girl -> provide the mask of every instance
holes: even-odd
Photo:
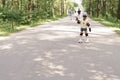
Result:
[[[80,27],[81,25],[80,32],[80,36],[79,43],[83,42],[82,35],[83,37],[83,32],[85,34],[86,38],[85,42],[89,42],[88,35],[87,27],[88,28],[89,26],[89,31],[91,32],[90,24],[89,23],[87,19],[87,14],[83,14],[83,18],[84,19],[80,20]]]

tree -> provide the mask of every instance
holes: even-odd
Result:
[[[4,9],[6,2],[5,0],[2,0],[2,5]]]
[[[117,15],[117,19],[120,19],[120,0],[119,0],[118,7]]]
[[[83,0],[83,4],[85,9],[85,11],[86,9],[91,16],[100,17],[98,16],[103,17],[107,18],[105,19],[112,18],[110,17],[116,18],[116,13],[118,18],[119,18],[119,11],[120,9],[118,4],[119,2],[118,1],[120,0]]]
[[[97,17],[101,16],[100,15],[100,0],[97,0]]]
[[[11,22],[12,20],[12,26],[13,24],[13,23],[24,24],[28,24],[32,22],[36,21],[40,19],[45,19],[52,18],[56,16],[63,16],[67,13],[67,9],[72,5],[68,5],[71,3],[71,0],[0,0],[0,19],[4,21],[2,22]]]

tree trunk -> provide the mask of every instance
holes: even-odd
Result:
[[[100,15],[100,0],[97,0],[97,17],[101,16]]]
[[[103,16],[106,16],[104,17],[108,18],[108,4],[107,0],[103,0],[103,11],[102,12]]]
[[[64,0],[61,0],[61,15],[64,15]]]
[[[89,15],[93,15],[91,14],[92,12],[92,2],[93,1],[89,0],[89,9],[88,13],[89,11]]]
[[[119,0],[118,7],[117,15],[117,19],[120,19],[120,0]]]
[[[6,2],[5,0],[2,0],[2,6],[4,9]]]

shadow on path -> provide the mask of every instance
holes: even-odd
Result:
[[[71,22],[68,18],[64,18],[64,19],[49,23],[44,24],[40,26],[33,28],[31,28],[22,32],[15,34],[12,35],[5,40],[1,40],[0,44],[0,66],[1,64],[0,71],[0,79],[3,80],[120,80],[120,71],[119,69],[120,63],[118,62],[120,58],[119,50],[120,44],[120,38],[115,33],[108,29],[103,27],[93,26],[93,31],[90,35],[91,42],[89,43],[83,43],[81,44],[77,43],[77,42],[79,38],[79,25],[76,25],[72,20]]]

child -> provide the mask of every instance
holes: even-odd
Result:
[[[68,15],[72,21],[72,10],[70,8],[68,11]]]
[[[89,23],[87,19],[87,14],[83,14],[83,19],[82,20],[78,20],[81,27],[80,32],[80,36],[79,43],[83,42],[83,38],[82,40],[83,33],[85,33],[86,38],[85,42],[89,42],[87,29],[89,26],[89,31],[91,32],[90,24]]]
[[[79,8],[77,12],[78,14],[78,18],[80,18],[81,10]]]

